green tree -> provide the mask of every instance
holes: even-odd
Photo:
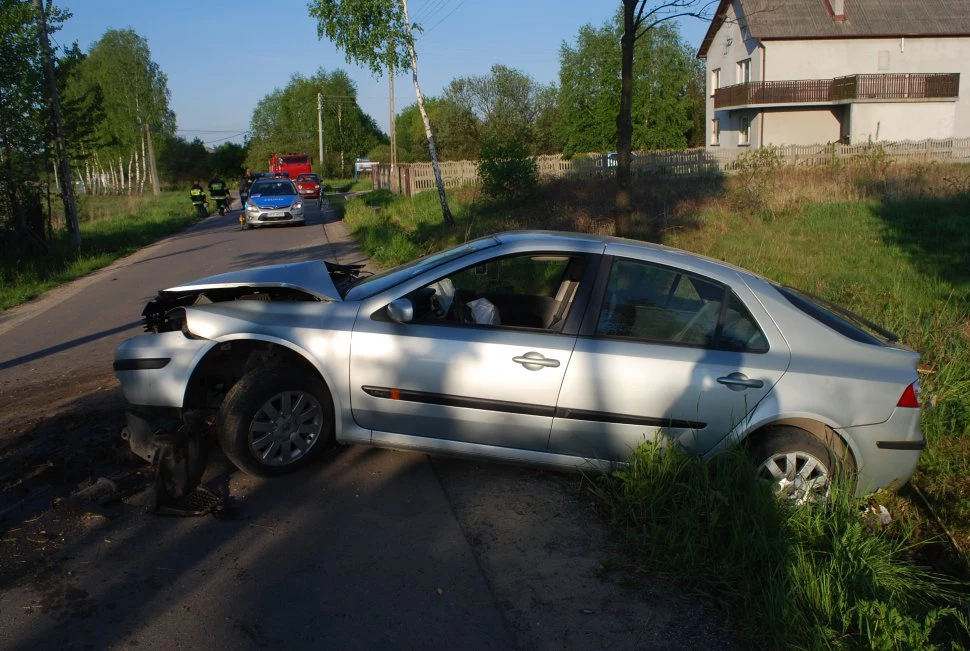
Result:
[[[466,122],[473,120],[478,129],[465,132],[477,137],[481,143],[484,139],[501,142],[517,140],[523,143],[532,154],[540,153],[538,142],[538,128],[540,117],[549,117],[548,109],[554,104],[554,93],[551,88],[544,87],[526,74],[503,65],[494,65],[487,75],[460,77],[453,80],[444,92],[444,99],[456,107],[458,116],[462,116]]]
[[[100,88],[105,118],[99,126],[97,137],[103,144],[99,151],[99,160],[110,161],[112,166],[117,162],[122,186],[126,159],[130,171],[134,160],[147,161],[147,172],[151,178],[154,193],[159,191],[157,173],[154,168],[153,145],[153,134],[174,134],[175,118],[169,107],[170,93],[167,86],[167,77],[153,60],[146,40],[131,29],[118,30],[110,29],[92,47],[87,56],[79,65],[77,75],[69,82],[68,93],[73,97],[81,96],[95,87]],[[132,180],[129,173],[128,186],[130,191]],[[135,164],[136,175],[140,171]]]
[[[226,142],[219,145],[208,157],[208,161],[213,173],[223,178],[230,184],[244,173],[247,150],[245,146],[230,142]]]
[[[356,100],[357,88],[347,73],[341,70],[329,72],[321,69],[311,76],[294,75],[285,88],[276,90],[259,101],[253,113],[250,126],[250,138],[246,163],[251,169],[265,169],[270,156],[280,152],[307,153],[318,150],[317,94],[322,95],[325,160],[320,163],[320,171],[326,175],[347,176],[354,157],[361,157],[386,139],[372,118],[361,110]]]
[[[311,0],[308,6],[310,15],[317,20],[318,36],[330,38],[345,54],[348,62],[356,62],[367,66],[378,77],[387,71],[410,69],[419,109],[423,120],[445,224],[454,225],[454,219],[449,208],[441,175],[434,135],[418,79],[417,57],[413,35],[421,26],[411,24],[408,14],[407,0]]]
[[[621,80],[619,74],[621,28],[617,19],[598,28],[587,25],[580,29],[575,45],[562,44],[560,52],[560,131],[566,154],[612,150],[617,144],[617,116],[619,111]],[[637,82],[631,108],[632,129],[631,146],[636,149],[679,148],[687,146],[693,125],[694,100],[691,89],[698,66],[691,50],[682,40],[673,25],[660,25],[637,41],[634,71]]]
[[[628,235],[632,229],[633,198],[631,184],[631,156],[634,131],[633,118],[634,81],[635,77],[634,61],[637,42],[666,22],[683,17],[707,19],[715,3],[705,0],[621,0],[622,35],[620,41],[621,45],[619,110],[616,119],[617,141],[617,164],[616,173],[617,187],[614,205],[616,212],[616,231],[618,235]]]

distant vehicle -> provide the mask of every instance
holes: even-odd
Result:
[[[285,172],[289,174],[289,178],[295,178],[299,175],[305,173],[310,173],[312,160],[308,155],[287,153],[288,154],[275,154],[269,157],[269,170],[275,175],[279,175]]]
[[[243,229],[248,230],[256,226],[291,223],[303,225],[305,221],[303,200],[299,195],[293,181],[285,178],[263,178],[254,182],[250,188],[250,194],[243,213],[240,217],[240,222]]]
[[[318,175],[313,172],[308,174],[301,174],[296,177],[296,185],[300,195],[305,199],[310,199],[319,200],[321,197],[321,190],[320,179]]]

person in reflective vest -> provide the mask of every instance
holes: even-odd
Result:
[[[221,214],[230,209],[230,199],[227,184],[219,177],[214,177],[208,185],[210,196],[215,200],[217,208]]]
[[[204,191],[198,181],[195,181],[190,190],[190,198],[193,205],[196,209],[200,217],[208,217],[208,212],[205,204],[206,200],[206,196]]]

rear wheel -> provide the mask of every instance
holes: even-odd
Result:
[[[854,462],[841,444],[838,452],[805,430],[791,426],[775,426],[764,432],[749,448],[749,452],[756,466],[758,477],[764,481],[772,484],[777,497],[799,504],[826,500],[831,493],[833,482],[849,480],[854,472]]]
[[[251,370],[228,393],[222,405],[219,432],[220,444],[228,458],[239,468],[249,474],[264,476],[280,475],[297,470],[319,455],[333,438],[334,413],[331,397],[325,385],[318,377],[298,368],[278,366]]]

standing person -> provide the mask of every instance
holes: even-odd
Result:
[[[247,168],[245,174],[238,179],[238,187],[241,209],[245,210],[249,191],[250,184],[249,169]]]
[[[206,197],[205,192],[197,179],[190,189],[190,198],[193,205],[196,209],[200,217],[208,217],[208,212],[205,205]]]
[[[221,215],[230,208],[228,187],[220,176],[214,176],[209,182],[208,186],[211,197],[216,201],[216,205]]]

